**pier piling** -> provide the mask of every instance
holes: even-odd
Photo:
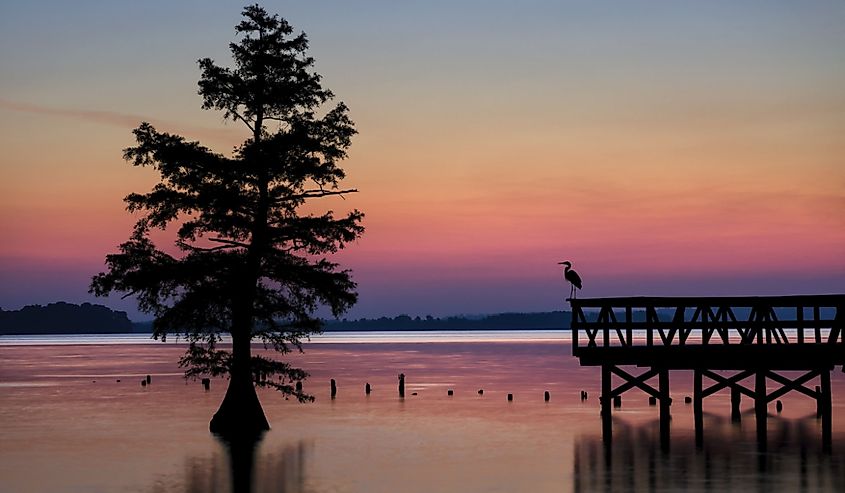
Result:
[[[738,387],[732,385],[731,390],[731,421],[737,423],[741,421],[741,414],[740,410],[741,402],[741,393]]]

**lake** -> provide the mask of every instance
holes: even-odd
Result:
[[[208,433],[208,422],[221,400],[227,381],[214,378],[207,393],[197,381],[186,381],[176,363],[185,346],[151,341],[142,335],[0,337],[0,491],[19,492],[229,492],[245,470],[237,465],[248,458],[252,492],[414,492],[719,491],[844,491],[845,483],[845,378],[838,367],[833,373],[833,454],[822,453],[820,422],[815,419],[815,402],[794,392],[784,396],[781,415],[770,405],[768,452],[757,453],[752,403],[744,399],[742,423],[730,423],[729,392],[705,399],[704,448],[695,449],[692,406],[682,401],[692,390],[691,372],[671,373],[673,401],[670,451],[660,451],[657,408],[649,406],[646,394],[626,392],[622,408],[614,410],[612,446],[602,446],[598,400],[600,371],[582,366],[572,357],[567,334],[559,331],[494,331],[490,332],[330,333],[317,337],[290,360],[312,373],[304,389],[317,397],[315,403],[299,404],[268,390],[259,393],[272,428],[254,450],[234,449],[225,444]],[[406,374],[406,398],[398,398],[397,374]],[[338,396],[330,399],[329,379],[337,380]],[[143,388],[139,382],[149,373],[153,383]],[[368,397],[363,390],[367,382],[374,389]],[[581,389],[589,392],[586,402],[579,399]],[[550,391],[551,400],[544,403],[543,392]]]

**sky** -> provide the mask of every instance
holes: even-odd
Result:
[[[334,258],[353,271],[361,299],[347,317],[472,314],[565,309],[568,291],[556,262],[570,260],[585,282],[581,296],[809,294],[845,292],[845,19],[845,3],[838,1],[584,1],[377,1],[265,2],[261,4],[307,34],[322,82],[347,104],[358,131],[345,164],[346,185],[360,192],[325,204],[338,210],[355,206],[366,214],[364,236]],[[202,110],[197,90],[198,58],[209,57],[226,66],[243,3],[151,0],[143,2],[61,1],[3,2],[0,6],[0,308],[62,300],[100,302],[143,321],[131,298],[94,299],[87,291],[91,276],[102,270],[104,257],[128,238],[134,220],[121,202],[126,193],[147,191],[157,181],[153,170],[135,168],[122,160],[122,149],[133,143],[131,132],[142,120],[225,153],[245,138],[244,130],[215,112]]]

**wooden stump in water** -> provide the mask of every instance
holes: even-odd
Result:
[[[507,398],[508,401],[513,401],[513,395],[512,393],[508,393]]]
[[[550,400],[550,393],[549,391],[545,391],[544,394],[544,400],[545,402],[549,402]]]
[[[336,396],[337,391],[337,387],[335,379],[331,379],[330,383],[331,391],[331,397],[333,400]]]
[[[146,384],[151,384],[151,377],[150,375],[146,375],[146,380],[145,378]]]
[[[366,383],[365,388],[365,392],[368,396],[371,392],[371,387],[369,383]]]
[[[404,373],[400,373],[398,377],[399,379],[399,384],[398,388],[399,396],[404,399],[405,393],[405,377]]]

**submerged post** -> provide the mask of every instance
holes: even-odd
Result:
[[[331,379],[330,383],[331,393],[331,397],[333,400],[336,396],[337,390],[336,382],[335,379]]]
[[[405,377],[404,373],[400,373],[398,377],[399,380],[399,384],[398,388],[399,396],[400,398],[404,398],[405,394]]]

